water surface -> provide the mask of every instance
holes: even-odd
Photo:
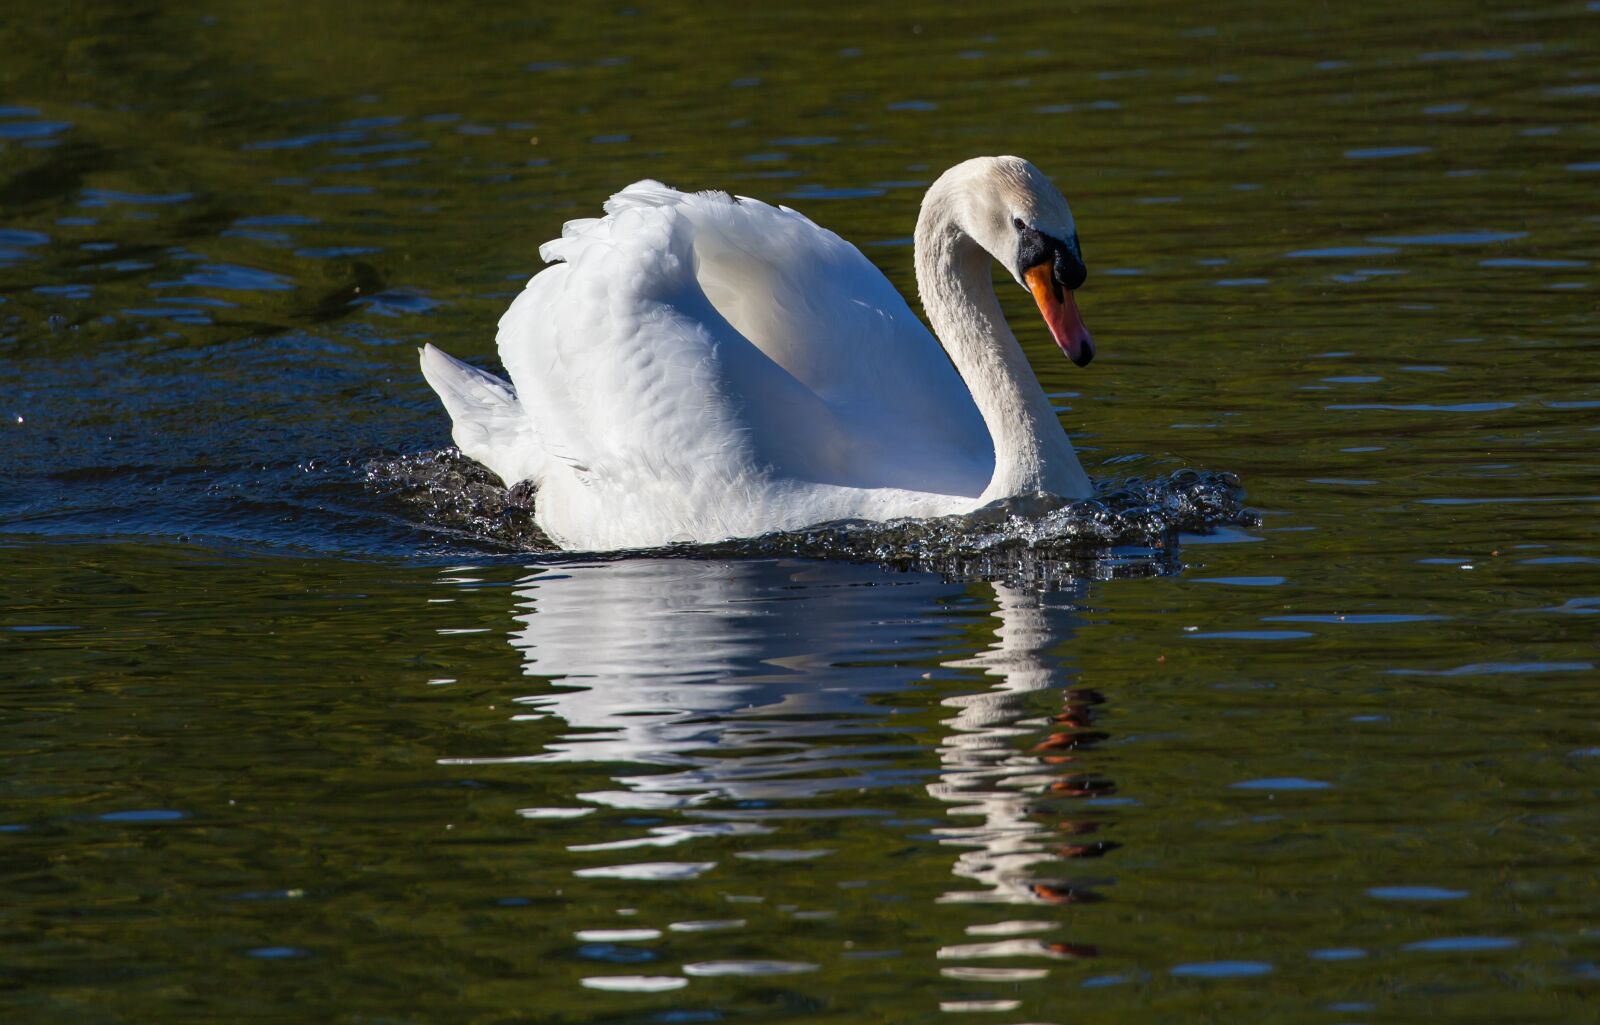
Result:
[[[0,1005],[16,1021],[925,1022],[1327,1021],[1574,1022],[1600,996],[1597,861],[1600,372],[1596,371],[1600,14],[1593,4],[1061,7],[762,8],[665,3],[573,13],[360,3],[27,9],[5,20],[0,125],[0,748],[0,874],[8,949]],[[1107,483],[1166,480],[1186,468],[1235,474],[1258,517],[1039,566],[817,560],[804,548],[599,560],[528,554],[526,505],[461,472],[452,502],[414,502],[371,468],[448,464],[448,422],[415,369],[423,341],[494,367],[492,325],[561,224],[640,176],[788,202],[854,241],[909,295],[911,228],[922,189],[950,162],[992,151],[1021,153],[1055,176],[1073,203],[1091,276],[1079,299],[1100,351],[1087,370],[1061,361],[1018,289],[1000,294],[1092,475]]]

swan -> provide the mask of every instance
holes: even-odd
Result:
[[[571,221],[539,253],[546,263],[500,319],[496,344],[510,383],[429,346],[420,350],[422,372],[452,418],[456,447],[511,485],[526,481],[536,486],[535,521],[562,548],[601,551],[748,537],[844,519],[880,520],[960,514],[1008,497],[1043,492],[1078,500],[1093,488],[1003,314],[993,287],[989,260],[997,260],[1033,297],[1057,345],[1080,367],[1095,353],[1073,297],[1086,275],[1072,214],[1061,192],[1033,164],[1016,156],[970,158],[940,175],[923,198],[914,236],[917,286],[935,338],[859,249],[793,210],[719,192],[684,193],[649,179],[628,186],[605,203],[605,216]]]

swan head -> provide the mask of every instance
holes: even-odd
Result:
[[[1087,279],[1072,212],[1057,186],[1029,161],[1015,156],[975,157],[946,171],[930,190],[923,210],[933,203],[947,206],[941,213],[1007,269],[1018,284],[1030,292],[1056,343],[1075,364],[1083,367],[1094,357],[1094,342],[1079,313],[1073,293]]]

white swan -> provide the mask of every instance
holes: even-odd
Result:
[[[535,483],[537,524],[564,548],[602,550],[746,537],[834,520],[937,516],[971,511],[998,499],[1041,491],[1081,499],[1093,489],[1004,317],[989,276],[991,256],[1031,292],[1058,345],[1079,366],[1094,354],[1071,293],[1086,277],[1071,212],[1063,196],[1033,164],[1014,156],[970,159],[942,174],[923,199],[915,236],[915,277],[936,341],[882,274],[853,246],[792,210],[720,193],[685,194],[650,180],[631,185],[605,203],[606,217],[572,221],[539,252],[551,265],[537,274],[499,322],[498,348],[513,385],[429,347],[422,349],[422,371],[451,415],[456,446],[506,481]]]

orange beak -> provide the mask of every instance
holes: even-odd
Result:
[[[1076,305],[1073,292],[1060,287],[1054,279],[1052,263],[1046,262],[1027,269],[1024,278],[1054,339],[1063,352],[1078,366],[1086,366],[1094,357],[1094,345],[1092,337],[1082,320]]]

